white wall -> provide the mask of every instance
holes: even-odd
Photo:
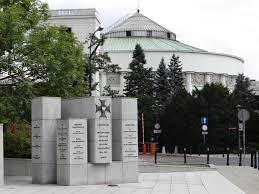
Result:
[[[48,21],[49,24],[54,25],[60,26],[61,25],[72,28],[72,32],[76,34],[77,39],[82,42],[85,42],[86,38],[89,37],[89,34],[94,32],[100,26],[100,22],[96,14],[97,14],[95,9],[87,9],[83,10],[69,10],[67,11],[71,11],[70,14],[65,15],[64,12],[60,12],[63,14],[59,15],[59,10],[54,10],[50,11],[50,12],[52,16]],[[85,47],[85,51],[89,51],[86,45]],[[98,35],[98,34],[99,33],[95,34]],[[81,14],[79,13],[82,12]]]
[[[212,53],[198,53],[178,52],[174,53],[179,56],[182,63],[183,71],[204,72],[211,72],[219,74],[223,74],[236,75],[244,72],[243,65],[243,61],[236,57],[231,56]],[[145,53],[148,66],[153,68],[155,70],[157,69],[159,64],[162,57],[164,57],[166,63],[168,64],[173,53],[174,52],[150,52],[146,51]],[[112,59],[112,63],[121,65],[122,70],[127,70],[128,66],[132,59],[132,52],[110,52],[109,55]]]

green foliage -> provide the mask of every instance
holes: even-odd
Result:
[[[145,68],[144,66],[146,63],[145,55],[143,50],[139,44],[137,44],[133,53],[133,59],[131,63],[129,65],[129,69],[132,71],[125,76],[126,82],[125,96],[135,97],[148,96],[152,96],[153,94],[153,81],[152,68]]]
[[[119,96],[119,92],[120,91],[111,89],[110,85],[106,86],[104,88],[104,93],[101,95],[105,96],[118,97]]]
[[[17,127],[16,132],[12,132],[11,130],[11,126],[8,126],[8,128],[4,133],[4,157],[9,158],[31,158],[31,130],[30,126],[28,122],[23,120],[19,120],[17,123]]]
[[[138,98],[138,108],[139,114],[144,113],[145,126],[145,130],[146,134],[145,137],[149,140],[150,131],[153,130],[154,118],[155,117],[154,112],[153,86],[153,81],[152,68],[146,68],[145,66],[146,62],[145,55],[143,50],[139,44],[137,44],[133,53],[133,57],[132,61],[129,65],[129,69],[132,70],[125,76],[126,82],[125,96],[134,97]],[[139,119],[139,128],[141,128],[141,122]],[[140,130],[139,130],[139,136],[140,134]]]
[[[97,48],[98,50],[99,46],[102,46],[105,40],[105,38],[106,37],[102,36],[99,38],[97,37],[93,34],[89,34],[89,37],[87,37],[86,42],[89,45],[90,53],[85,55],[85,68],[86,66],[85,74],[85,78],[84,76],[86,82],[90,83],[90,79],[91,79],[91,88],[89,91],[95,90],[96,87],[98,83],[93,83],[93,79],[89,78],[93,76],[89,76],[99,71],[110,72],[117,72],[121,69],[120,68],[118,64],[112,64],[111,61],[110,57],[109,57],[107,52],[103,53],[97,53]]]
[[[48,16],[48,5],[35,0],[15,0],[13,1],[0,1],[1,10],[0,13],[0,74],[2,75],[0,79],[0,122],[7,123],[15,122],[20,119],[25,119],[30,121],[30,105],[31,99],[35,96],[58,96],[65,97],[82,96],[87,93],[87,85],[84,79],[84,74],[85,68],[83,52],[83,45],[77,41],[73,33],[67,33],[64,27],[49,26],[45,23]]]
[[[165,63],[163,57],[156,72],[154,88],[156,106],[160,113],[164,108],[170,95],[170,88],[168,80],[168,71]]]
[[[168,66],[168,73],[169,87],[171,91],[170,92],[173,97],[174,94],[175,96],[177,92],[182,90],[183,89],[184,89],[183,77],[181,63],[179,59],[179,56],[177,56],[174,54],[173,53],[171,60],[170,59],[170,64]]]

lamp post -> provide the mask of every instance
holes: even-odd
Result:
[[[90,43],[89,48],[88,46],[89,52],[88,63],[89,67],[89,71],[88,73],[89,73],[88,77],[89,81],[90,95],[91,97],[92,83],[92,65],[91,61],[93,56],[96,52],[101,43],[101,41],[94,41],[93,43],[93,40],[95,36],[96,32],[104,30],[102,29],[104,28],[100,27],[99,28],[95,30],[91,36]],[[94,45],[95,47],[92,52],[92,48]],[[86,74],[87,76],[87,68],[86,70]]]

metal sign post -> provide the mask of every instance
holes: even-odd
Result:
[[[243,147],[244,159],[245,157],[245,149],[246,141],[245,143],[246,139],[246,128],[245,124],[247,120],[248,120],[250,116],[249,112],[245,109],[242,109],[238,111],[238,115],[237,115],[239,120],[242,121],[242,130],[240,125],[239,127],[239,145],[241,148],[240,137],[240,132],[243,131]]]

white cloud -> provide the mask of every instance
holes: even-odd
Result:
[[[259,28],[258,24],[259,14],[258,10],[259,4],[259,0],[172,0],[140,0],[140,9],[142,13],[177,34],[178,40],[191,45],[210,51],[233,54],[245,59],[245,74],[254,79],[259,79],[259,56]],[[100,15],[102,26],[107,27],[125,15],[137,9],[138,0],[78,0],[42,0],[49,3],[51,9],[74,8],[96,8]]]

